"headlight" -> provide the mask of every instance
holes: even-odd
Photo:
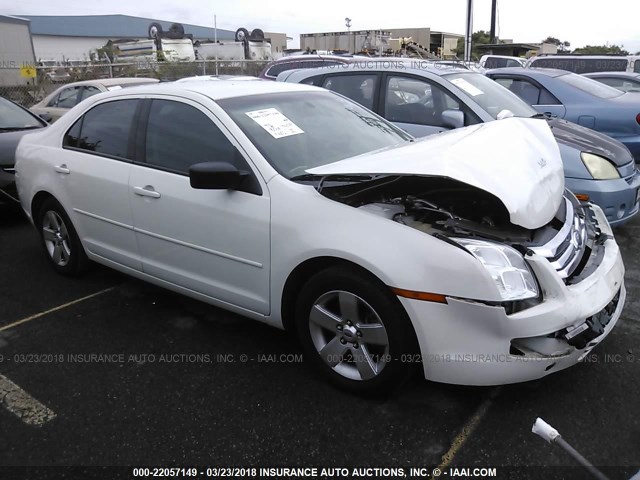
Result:
[[[537,283],[532,273],[521,254],[516,250],[508,246],[484,241],[460,238],[451,238],[462,246],[481,262],[494,281],[503,301],[514,301],[538,297],[539,293]]]
[[[606,159],[600,156],[591,153],[581,152],[581,158],[586,167],[594,179],[599,180],[617,179],[620,178],[620,174],[614,165]]]

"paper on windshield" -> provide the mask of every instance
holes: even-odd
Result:
[[[451,84],[452,83],[470,95],[474,97],[483,94],[484,92],[470,83],[464,78],[458,78],[451,80]]]
[[[304,133],[305,132],[301,129],[289,119],[275,108],[269,108],[245,113],[276,139]]]

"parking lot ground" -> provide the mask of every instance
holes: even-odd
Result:
[[[98,267],[79,280],[60,277],[47,266],[32,228],[18,215],[0,227],[0,328],[98,292],[102,293],[0,331],[0,373],[55,415],[38,426],[28,424],[6,408],[0,408],[0,465],[235,465],[402,466],[441,465],[448,467],[557,466],[575,465],[566,454],[531,434],[531,426],[538,415],[559,429],[564,437],[596,465],[622,465],[610,478],[629,478],[640,462],[640,325],[638,318],[640,303],[640,248],[636,239],[640,231],[640,218],[617,231],[627,270],[627,305],[617,329],[590,355],[590,361],[536,382],[497,388],[456,387],[416,380],[386,399],[367,400],[338,391],[310,372],[300,358],[297,346],[286,333]],[[586,478],[581,470],[571,468],[545,478]],[[542,478],[539,471],[522,471],[497,478]]]

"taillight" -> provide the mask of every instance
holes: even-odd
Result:
[[[640,113],[636,116],[636,120],[639,125],[640,125]]]

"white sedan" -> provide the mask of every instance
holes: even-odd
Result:
[[[158,83],[159,79],[151,78],[134,77],[130,78],[112,78],[80,81],[67,84],[58,88],[30,108],[33,113],[39,115],[50,123],[54,122],[76,105],[85,99],[100,93],[143,84],[154,83]]]
[[[307,360],[331,381],[344,388],[364,393],[385,391],[405,378],[414,363],[421,363],[426,379],[459,384],[492,385],[536,379],[575,364],[608,335],[618,320],[625,301],[624,265],[607,220],[597,206],[579,203],[563,186],[563,170],[558,148],[545,120],[512,118],[462,129],[416,141],[382,118],[337,94],[308,85],[227,80],[177,83],[135,87],[97,95],[78,105],[52,127],[24,137],[17,150],[16,179],[22,206],[35,225],[49,263],[61,274],[79,274],[91,260],[153,283],[277,327],[296,330]]]

